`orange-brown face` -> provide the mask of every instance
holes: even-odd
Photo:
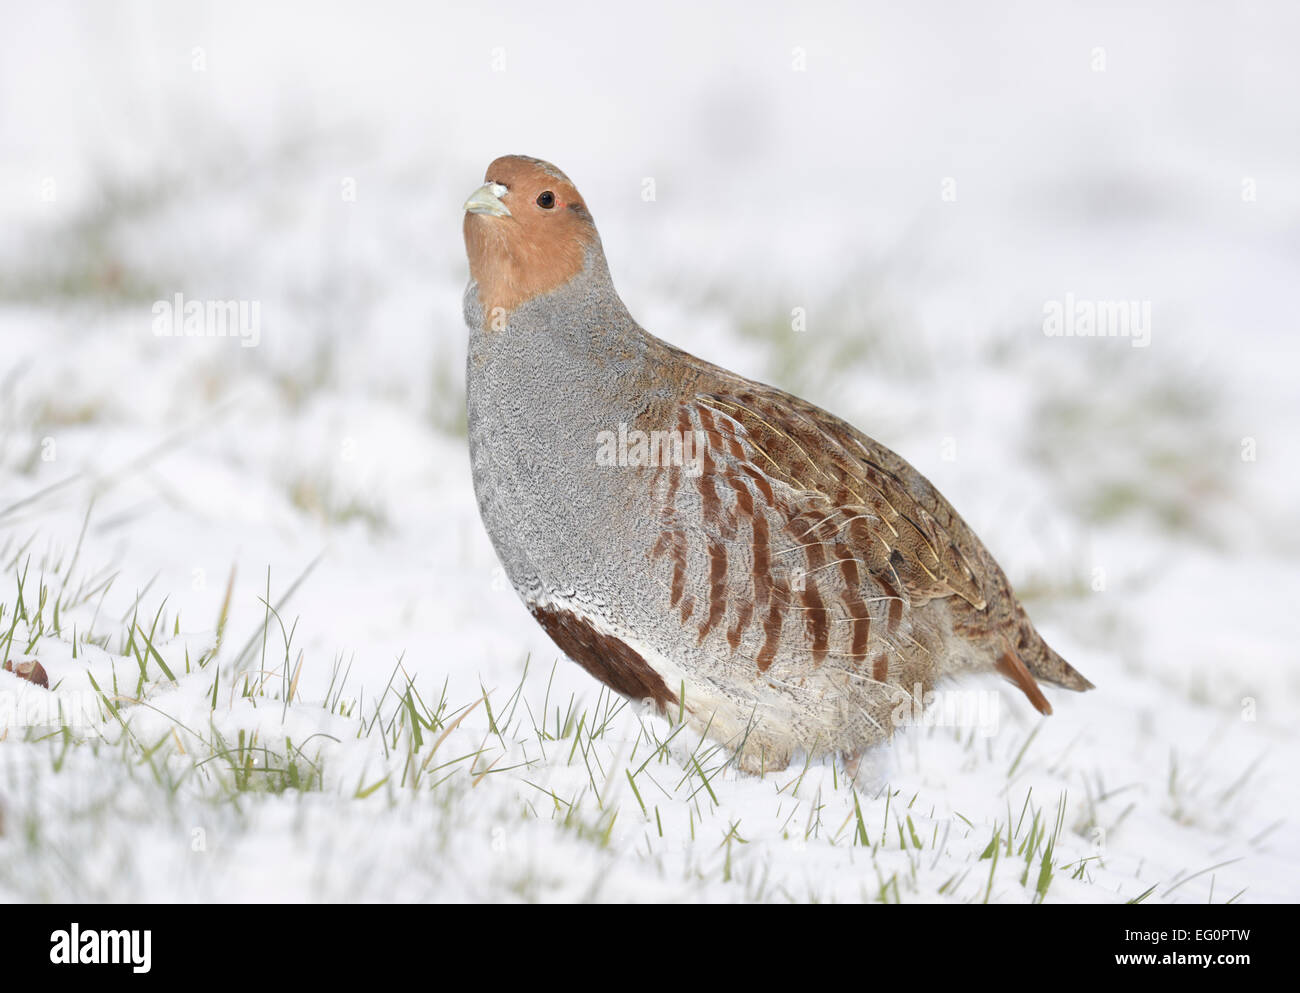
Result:
[[[493,161],[485,173],[485,183],[465,204],[464,234],[472,279],[476,282],[486,321],[490,326],[495,317],[506,314],[525,301],[559,288],[582,271],[587,247],[597,238],[594,223],[578,191],[558,169],[546,162],[523,156],[506,156]]]

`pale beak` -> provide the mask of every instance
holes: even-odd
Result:
[[[471,213],[485,214],[497,217],[511,216],[509,210],[500,198],[508,192],[508,188],[500,184],[489,182],[477,189],[464,204],[464,210]]]

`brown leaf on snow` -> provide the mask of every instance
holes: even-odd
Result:
[[[11,672],[20,678],[30,682],[37,686],[48,689],[49,685],[48,678],[43,666],[35,660],[24,662],[13,663],[7,659],[2,667],[6,671]]]

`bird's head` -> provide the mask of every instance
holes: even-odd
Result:
[[[524,302],[560,288],[583,271],[589,249],[600,250],[595,225],[580,194],[564,174],[548,162],[514,154],[496,159],[486,168],[485,181],[466,201],[463,227],[471,277],[478,286],[479,299],[486,317],[499,309],[508,313]]]

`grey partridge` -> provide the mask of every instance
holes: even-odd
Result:
[[[928,694],[937,680],[964,672],[996,671],[1011,680],[1044,715],[1052,712],[1036,678],[1076,691],[1092,687],[1039,636],[995,560],[944,497],[904,459],[838,418],[794,396],[705,362],[649,334],[634,321],[614,288],[592,215],[571,181],[549,162],[511,155],[494,161],[465,205],[464,232],[470,271],[463,312],[469,329],[467,407],[473,480],[483,521],[508,577],[538,622],[567,655],[619,694],[649,702],[734,748],[744,770],[783,769],[794,751],[854,757],[894,733],[900,702]]]

